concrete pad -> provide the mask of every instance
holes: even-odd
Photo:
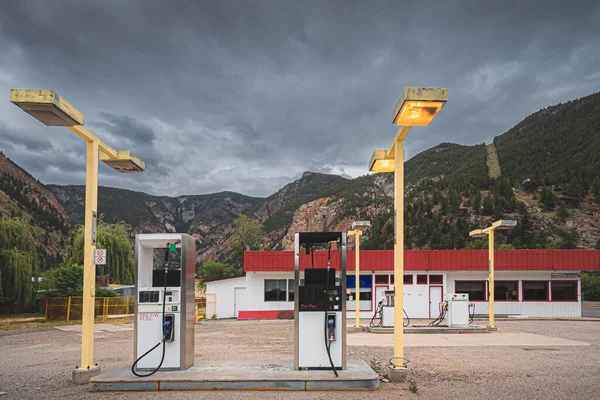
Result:
[[[484,333],[488,333],[488,328],[486,327],[473,325],[461,328],[453,327],[420,325],[422,326],[410,326],[404,328],[404,334],[440,334],[444,333],[449,334]],[[382,327],[380,328],[368,328],[367,332],[382,334],[394,334],[394,328]]]
[[[185,390],[293,390],[297,391],[320,390],[376,390],[379,386],[379,376],[362,360],[348,362],[348,370],[338,371],[338,378],[329,370],[318,370],[302,371],[294,370],[292,361],[268,361],[208,362],[197,361],[194,366],[184,371],[160,371],[150,377],[137,377],[132,374],[129,367],[103,374],[90,379],[89,390],[93,392],[100,391],[162,391]]]
[[[88,369],[75,369],[72,373],[72,379],[73,383],[78,384],[88,384],[89,380],[93,377],[101,374],[101,367],[95,367]]]
[[[115,324],[99,323],[94,324],[94,332],[119,332],[130,331],[134,329],[133,324]],[[81,325],[66,325],[64,326],[56,326],[55,328],[63,331],[70,332],[77,332],[81,333],[82,328]]]
[[[500,330],[500,331],[479,335],[436,334],[438,335],[423,334],[417,334],[405,335],[404,340],[405,347],[474,347],[497,346],[509,346],[514,347],[525,346],[532,347],[579,346],[589,346],[590,343],[575,341],[543,335],[522,332],[518,331]],[[385,335],[365,333],[354,333],[347,336],[349,346],[393,347],[393,335]]]
[[[408,368],[391,368],[391,367],[387,369],[387,371],[388,377],[391,382],[405,382],[409,380],[410,378],[410,373]]]

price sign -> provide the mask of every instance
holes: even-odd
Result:
[[[94,264],[97,265],[105,265],[107,256],[106,258],[107,253],[106,249],[95,249],[94,254]]]

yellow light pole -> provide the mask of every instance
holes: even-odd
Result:
[[[73,380],[77,383],[87,383],[89,378],[100,373],[100,367],[93,362],[94,339],[94,320],[95,278],[96,274],[93,255],[96,245],[97,202],[98,184],[98,165],[99,159],[120,173],[145,171],[145,163],[128,151],[117,151],[105,143],[84,127],[84,115],[78,110],[51,90],[35,90],[13,89],[10,92],[10,101],[47,126],[65,126],[86,141],[86,183],[84,237],[84,265],[82,319],[82,339],[81,362],[73,372]]]
[[[397,381],[406,379],[406,365],[404,357],[403,330],[403,313],[404,305],[403,290],[404,260],[404,171],[404,141],[412,126],[428,126],[448,99],[448,90],[444,88],[404,88],[403,93],[396,105],[393,112],[393,123],[400,126],[392,142],[387,150],[375,150],[369,162],[369,170],[375,172],[394,172],[394,214],[395,218],[394,265],[395,286],[394,299],[394,353],[390,378]],[[395,364],[400,360],[400,364]]]
[[[495,323],[494,307],[495,297],[495,277],[494,254],[494,234],[495,230],[507,230],[516,226],[517,222],[513,220],[498,220],[489,227],[484,229],[480,229],[474,230],[469,233],[469,236],[477,238],[488,237],[488,268],[489,276],[488,299],[489,307],[488,330],[496,330]]]
[[[352,224],[352,231],[348,231],[348,236],[355,236],[355,301],[356,305],[355,310],[355,327],[360,327],[360,259],[360,236],[362,236],[362,230],[367,229],[370,225],[370,221],[354,221]]]

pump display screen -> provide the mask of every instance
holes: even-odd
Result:
[[[167,274],[167,278],[166,287],[180,287],[181,283],[181,270],[170,270]],[[165,274],[164,270],[154,270],[152,278],[152,287],[165,287]]]

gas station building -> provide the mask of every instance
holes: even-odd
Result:
[[[569,318],[581,317],[581,293],[580,272],[600,270],[600,250],[496,250],[495,255],[495,316]],[[439,303],[453,293],[468,293],[470,302],[475,303],[475,315],[488,315],[488,250],[406,250],[405,257],[404,294],[406,311],[410,318],[435,319],[439,313]],[[216,302],[213,310],[207,308],[207,317],[248,319],[277,318],[281,311],[294,311],[294,255],[292,251],[252,251],[244,253],[244,271],[246,275],[207,282],[206,292],[215,294]],[[393,273],[393,250],[362,250],[360,254],[360,318],[371,318],[377,305],[384,297],[384,291],[394,289],[395,277]],[[347,318],[354,318],[356,307],[354,251],[347,251]],[[317,269],[327,267],[327,252],[315,252],[314,264]],[[300,257],[301,271],[311,266],[310,257],[302,253]],[[332,257],[331,267],[339,269],[339,257]]]

